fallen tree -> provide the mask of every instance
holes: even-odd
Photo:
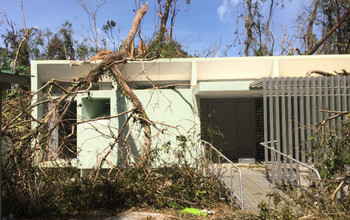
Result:
[[[151,138],[151,128],[152,122],[148,120],[147,115],[143,106],[138,98],[129,86],[118,68],[118,64],[125,63],[134,57],[129,57],[130,52],[133,48],[134,39],[142,19],[146,13],[148,8],[147,4],[144,4],[137,12],[132,23],[130,30],[123,44],[117,52],[111,53],[107,53],[99,64],[89,72],[86,76],[75,79],[73,85],[66,89],[60,87],[56,80],[51,80],[43,86],[42,90],[52,85],[56,86],[63,90],[63,94],[58,100],[54,100],[54,108],[51,108],[48,113],[46,113],[42,120],[38,122],[38,126],[36,127],[34,132],[37,140],[36,143],[36,149],[42,151],[41,147],[39,146],[41,142],[39,139],[49,141],[52,131],[56,129],[59,123],[54,123],[47,131],[47,124],[55,118],[58,106],[64,106],[59,117],[58,121],[61,121],[67,112],[70,105],[78,93],[84,93],[90,90],[93,83],[98,82],[104,75],[111,74],[118,86],[118,89],[131,101],[133,108],[128,119],[132,118],[137,121],[139,121],[143,128],[144,132],[144,148],[141,160],[149,166],[150,160],[149,160],[152,141]],[[117,137],[109,146],[112,151],[115,145],[120,141]],[[40,105],[46,102],[53,102],[53,100],[47,99],[37,103],[35,103],[33,107]],[[120,129],[119,133],[116,137],[120,136],[122,129]],[[102,165],[104,160],[101,160],[101,167]],[[37,91],[36,94],[37,94],[42,91]],[[26,138],[30,136],[29,133]],[[107,154],[105,158],[109,155]]]
[[[144,141],[145,147],[143,154],[143,159],[149,163],[149,155],[152,142],[151,137],[151,129],[150,127],[152,123],[147,119],[147,115],[143,106],[138,98],[129,86],[121,73],[118,68],[117,64],[124,63],[129,59],[128,55],[129,55],[136,34],[142,19],[146,13],[148,8],[147,4],[144,4],[137,12],[133,21],[129,32],[123,44],[119,50],[114,53],[110,53],[101,61],[99,65],[89,72],[88,76],[78,79],[81,85],[86,85],[91,83],[96,82],[108,71],[111,73],[115,81],[116,81],[121,92],[125,93],[129,100],[132,102],[134,109],[133,113],[139,115],[137,117],[144,129],[145,139]],[[116,141],[109,146],[113,148],[116,143]]]
[[[141,102],[130,87],[117,66],[136,59],[130,55],[133,48],[133,42],[141,21],[147,11],[147,3],[137,11],[129,32],[123,44],[116,53],[107,52],[95,57],[104,58],[84,76],[69,81],[52,79],[45,83],[38,91],[28,92],[20,90],[20,94],[7,94],[7,98],[4,103],[4,113],[3,130],[7,147],[3,169],[4,184],[3,195],[6,215],[12,213],[16,216],[35,216],[45,214],[53,216],[74,213],[80,210],[99,209],[103,208],[113,210],[138,206],[143,207],[151,206],[157,208],[172,207],[177,209],[193,205],[205,207],[216,206],[219,199],[220,182],[203,173],[205,161],[195,167],[187,164],[168,163],[162,167],[151,169],[151,160],[157,156],[152,146],[151,127],[156,125],[147,116],[145,109]],[[80,170],[72,165],[73,158],[63,157],[62,149],[66,149],[70,138],[76,134],[77,125],[84,123],[88,124],[97,120],[117,118],[124,116],[118,129],[109,128],[111,140],[106,146],[107,152],[90,173],[90,175],[81,175]],[[118,86],[118,90],[129,100],[132,106],[121,113],[114,115],[82,120],[69,125],[68,133],[62,133],[66,125],[65,115],[70,114],[70,107],[79,94],[88,94],[94,84],[107,75],[112,77]],[[123,146],[118,149],[118,154],[124,146],[128,147],[127,138],[136,122],[141,125],[141,130],[143,134],[142,153],[133,164],[119,164],[124,158],[121,152],[118,156],[118,164],[112,164],[107,172],[100,172],[104,162],[108,163],[107,156],[121,142]],[[177,158],[184,157],[188,140],[184,137],[177,141],[179,154],[174,153]],[[32,111],[37,108],[42,108],[43,116],[36,118],[32,115]],[[51,143],[55,133],[59,136],[56,143]],[[51,94],[60,89],[59,96]],[[79,65],[80,62],[71,61],[72,65]],[[104,135],[96,129],[97,134]],[[128,122],[133,125],[127,127]],[[175,131],[178,127],[172,127]],[[167,129],[161,129],[160,133]]]

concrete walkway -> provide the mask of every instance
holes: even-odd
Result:
[[[273,192],[277,192],[281,197],[286,199],[288,198],[284,193],[279,190],[272,184],[266,179],[265,175],[262,171],[262,169],[253,168],[249,168],[246,166],[244,167],[240,167],[242,172],[243,182],[244,205],[244,209],[252,212],[259,213],[258,204],[263,201],[269,204],[269,200],[271,200],[270,203],[273,204],[273,199],[266,195]],[[230,172],[226,172],[229,170],[227,164],[225,168],[227,169],[223,168],[222,173],[222,178],[229,186],[231,183]],[[233,175],[232,181],[234,190],[237,194],[239,191],[239,180],[238,175]]]
[[[269,203],[269,199],[266,195],[270,193],[275,189],[274,185],[269,182],[266,178],[264,174],[258,171],[254,171],[248,168],[241,168],[242,172],[243,180],[244,204],[245,210],[251,211],[258,212],[258,204],[263,201]]]

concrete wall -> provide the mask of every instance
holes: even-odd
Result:
[[[118,154],[118,148],[110,149],[108,144],[114,141],[111,133],[118,133],[117,118],[113,119],[106,119],[88,122],[89,123],[81,123],[83,121],[90,120],[103,115],[104,110],[100,104],[104,100],[110,100],[111,103],[116,103],[117,90],[108,90],[106,91],[92,91],[89,96],[86,94],[81,94],[77,96],[77,107],[78,123],[80,122],[77,126],[77,150],[78,168],[86,169],[98,167],[104,157],[106,162],[104,162],[102,167],[106,168],[117,164]],[[110,108],[110,115],[116,115],[117,111],[116,107],[111,105]]]
[[[134,91],[144,106],[149,119],[156,123],[152,128],[152,149],[158,152],[157,159],[153,165],[157,166],[165,163],[178,162],[183,162],[185,158],[187,162],[191,162],[196,155],[199,152],[195,145],[191,145],[191,141],[196,144],[200,132],[199,121],[196,104],[191,89],[184,89],[174,90],[167,89],[163,90],[136,90]],[[124,115],[117,118],[100,120],[79,124],[77,128],[78,162],[78,167],[84,169],[89,169],[98,166],[107,153],[109,154],[103,167],[108,167],[117,165],[119,159],[125,159],[124,155],[128,154],[128,162],[135,162],[142,154],[144,146],[144,134],[139,123],[133,124],[133,119],[126,125],[123,135],[119,137],[123,139],[131,127],[132,131],[128,139],[126,147],[121,141],[111,152],[109,144],[114,141],[111,132],[117,135],[128,115]],[[110,99],[111,104],[110,109],[111,115],[117,115],[133,108],[132,103],[124,96],[114,89],[109,91],[91,91],[88,98],[86,94],[78,96],[77,101],[78,111],[78,122],[91,119],[102,115],[98,114],[101,110],[98,104],[101,100]],[[182,161],[180,161],[177,155],[181,149],[178,148],[179,142],[176,137],[182,135],[188,139],[185,155]]]
[[[343,69],[350,71],[350,55],[321,55],[317,56],[290,56],[258,57],[212,58],[186,58],[164,59],[149,61],[135,61],[125,64],[117,65],[126,79],[137,84],[152,86],[149,80],[150,78],[155,85],[163,85],[177,82],[193,86],[197,86],[195,94],[207,98],[232,98],[257,97],[262,95],[258,92],[249,90],[249,84],[264,77],[283,77],[306,76],[306,73],[311,70],[319,70],[331,72]],[[42,82],[46,82],[52,78],[64,80],[71,80],[87,74],[89,70],[96,66],[99,62],[55,61],[32,61],[32,74],[36,76],[32,81],[32,90],[35,91]],[[99,86],[103,89],[108,89],[108,84],[113,80],[109,77],[105,77],[101,80],[106,84]]]
[[[200,120],[197,112],[200,98],[251,98],[262,96],[261,91],[249,89],[249,84],[264,77],[299,76],[305,76],[308,71],[314,69],[332,72],[344,69],[350,72],[350,55],[328,55],[326,56],[263,57],[215,58],[162,59],[150,61],[137,61],[117,66],[128,80],[137,83],[147,82],[150,78],[155,85],[163,85],[168,83],[179,82],[187,84],[187,88],[173,90],[169,89],[153,90],[133,90],[144,105],[149,118],[156,122],[156,128],[152,128],[153,141],[152,148],[158,148],[160,159],[157,164],[174,161],[179,162],[179,142],[176,137],[182,135],[189,140],[186,147],[192,148],[185,152],[187,161],[192,157],[188,154],[197,154],[198,150],[195,145],[200,133]],[[126,115],[115,119],[101,120],[78,125],[78,168],[91,168],[97,165],[101,159],[109,151],[108,144],[112,141],[111,132],[118,133],[118,129],[123,125]],[[100,106],[104,99],[110,99],[110,115],[115,115],[131,108],[131,103],[117,91],[110,77],[104,77],[99,91],[91,91],[89,97],[85,94],[80,94],[77,98],[77,105],[78,121],[89,119],[103,115],[105,110]],[[32,61],[32,91],[36,91],[45,83],[52,78],[63,80],[69,80],[76,79],[85,75],[98,64],[98,62],[56,61]],[[133,161],[142,153],[143,145],[143,133],[140,125],[135,124],[129,137],[129,148],[124,148],[120,145],[111,152],[107,159],[111,165],[116,165],[123,154],[128,151],[132,156],[128,160]],[[40,105],[33,110],[33,118],[42,118],[43,109]],[[34,102],[40,98],[37,94],[32,101]],[[107,88],[112,84],[114,88]],[[92,103],[87,98],[92,98]],[[110,167],[106,163],[104,167]],[[132,123],[127,124],[131,127]]]
[[[181,156],[183,150],[185,150],[184,159],[188,162],[192,162],[193,160],[199,152],[196,144],[199,139],[200,129],[199,117],[198,113],[197,102],[193,94],[191,89],[166,89],[162,90],[140,90],[134,91],[142,103],[150,120],[155,121],[155,127],[152,127],[152,148],[158,151],[158,157],[155,164],[156,165],[167,163],[179,163],[183,162]],[[132,136],[133,140],[136,140],[136,146],[143,146],[143,133],[138,131],[135,129]],[[185,149],[180,148],[180,142],[176,138],[183,135],[187,140]]]

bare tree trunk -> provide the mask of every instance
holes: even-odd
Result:
[[[149,155],[151,148],[152,141],[151,140],[151,130],[149,121],[147,119],[147,115],[143,106],[141,102],[126,82],[120,71],[118,70],[117,65],[112,65],[109,69],[115,80],[117,80],[118,85],[120,90],[127,94],[129,99],[132,103],[135,109],[135,113],[138,114],[139,118],[144,129],[145,141],[144,139],[145,148],[143,152],[143,158],[148,165],[149,163]]]
[[[245,26],[247,33],[247,39],[245,43],[245,56],[249,56],[249,50],[253,35],[252,30],[253,19],[252,10],[252,0],[248,0],[246,1],[248,9],[248,14],[246,18],[245,19]]]
[[[341,47],[340,43],[342,40],[342,32],[340,31],[338,31],[337,36],[338,44],[336,46],[338,51],[337,52],[338,54],[342,54],[342,45]],[[336,10],[337,16],[336,14],[337,20],[338,23],[340,20],[340,16],[341,16],[339,4],[338,0],[335,0],[334,2],[336,6]]]
[[[116,63],[126,62],[127,57],[141,21],[143,17],[146,13],[148,8],[147,4],[144,4],[139,10],[136,14],[134,19],[130,30],[120,50],[114,53],[111,53],[105,57],[97,67],[90,71],[87,77],[81,80],[89,82],[93,82],[97,81],[99,77],[103,74],[105,70],[109,70],[118,84],[120,90],[125,93],[133,105],[136,113],[137,113],[142,126],[143,126],[145,137],[145,148],[143,154],[143,158],[148,165],[150,161],[149,159],[152,141],[151,140],[151,130],[150,126],[151,124],[148,119],[144,108],[142,104],[138,98],[126,82],[120,71],[118,69]]]
[[[147,3],[136,13],[129,32],[121,48],[117,52],[108,54],[100,63],[85,76],[76,79],[74,84],[70,88],[65,89],[56,84],[55,85],[62,89],[65,93],[60,98],[55,100],[56,107],[70,100],[65,106],[69,106],[78,93],[84,93],[90,90],[93,83],[99,81],[101,77],[109,71],[113,76],[118,85],[120,90],[127,96],[134,106],[130,117],[132,117],[141,123],[145,136],[145,147],[143,152],[142,165],[149,166],[150,164],[151,134],[151,128],[152,122],[148,120],[146,113],[142,104],[138,98],[131,89],[126,82],[120,71],[118,70],[117,65],[119,63],[123,63],[127,61],[130,48],[133,42],[139,26],[142,19],[146,13],[148,8]],[[49,142],[52,133],[59,123],[57,123],[46,130],[46,126],[55,116],[55,108],[46,113],[45,115],[38,126],[34,128],[34,132],[38,138],[35,147],[38,153],[42,150],[40,144],[44,138]],[[64,116],[68,110],[66,107],[62,113],[58,121],[62,121]],[[23,139],[27,138],[32,134],[29,134],[22,137]],[[54,81],[46,83],[46,85],[54,84]],[[111,149],[115,144],[110,145]],[[133,115],[135,112],[137,116]],[[39,103],[43,105],[43,102]],[[113,143],[119,142],[117,141]]]
[[[95,36],[94,35],[95,41],[95,45],[96,51],[97,53],[99,48],[98,46],[98,42],[97,27],[97,13],[98,7],[97,0],[95,0],[95,11],[93,15],[94,26]]]
[[[166,0],[166,2],[164,6],[164,10],[162,13],[162,6],[161,1],[158,1],[158,3],[159,9],[158,14],[161,20],[161,22],[158,34],[155,39],[153,39],[152,43],[151,41],[147,47],[148,49],[152,48],[158,43],[159,43],[159,47],[158,51],[155,52],[158,54],[154,55],[158,57],[162,47],[162,45],[165,39],[165,35],[167,30],[166,26],[168,19],[170,11],[170,7],[172,3],[175,0]]]
[[[97,23],[97,14],[99,9],[102,5],[106,3],[106,0],[94,0],[95,5],[94,10],[90,10],[88,5],[87,0],[76,0],[87,14],[89,20],[90,29],[92,36],[92,38],[89,37],[89,39],[95,46],[96,53],[98,52],[99,48],[98,42],[99,40],[98,36]],[[93,25],[92,23],[93,21]]]
[[[168,19],[170,10],[170,6],[173,0],[166,0],[164,11],[161,18],[161,24],[160,28],[159,35],[160,36],[163,41],[164,39],[164,38],[166,30],[166,26]]]
[[[271,43],[271,38],[273,39],[273,37],[271,37],[270,39],[270,29],[271,21],[273,13],[274,0],[271,0],[269,10],[269,16],[266,24],[265,33],[264,41],[263,46],[263,50],[262,54],[267,54],[267,42],[269,39]],[[270,50],[269,55],[273,55],[273,45],[274,47],[273,43],[270,48]]]
[[[173,30],[175,22],[175,20],[178,10],[176,8],[176,1],[174,1],[173,7],[171,13],[170,24],[170,28],[169,41],[172,41],[173,37]]]
[[[346,19],[350,14],[350,8],[340,19],[337,24],[334,25],[316,44],[313,48],[309,49],[305,54],[306,55],[311,55],[316,52],[318,48],[322,45],[333,32],[340,27],[340,26]]]
[[[21,0],[21,10],[23,19],[24,31],[24,36],[22,40],[21,40],[17,49],[16,50],[15,59],[14,57],[13,66],[13,70],[15,71],[17,63],[18,56],[20,51],[20,49],[22,45],[26,40],[29,36],[28,31],[26,27],[26,25],[24,13],[23,4],[23,0]]]
[[[308,25],[306,37],[307,41],[307,50],[311,50],[313,46],[314,37],[313,36],[313,26],[315,18],[316,18],[318,6],[319,4],[319,0],[316,0],[311,16],[309,20],[309,24]]]

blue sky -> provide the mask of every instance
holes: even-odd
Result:
[[[219,47],[219,51],[215,56],[223,56],[226,46],[232,43],[234,38],[234,33],[237,27],[236,20],[241,0],[192,0],[189,6],[183,4],[181,11],[177,18],[174,31],[176,40],[183,44],[184,48],[191,54],[195,54],[204,55],[205,51],[214,44]],[[83,10],[75,0],[23,0],[27,27],[33,27],[37,26],[41,29],[50,28],[54,33],[67,20],[73,23],[73,28],[76,32],[75,39],[87,34],[88,24],[87,16]],[[107,4],[102,6],[98,14],[98,25],[100,29],[107,20],[114,20],[121,26],[121,40],[125,37],[131,24],[134,14],[133,10],[135,6],[134,0],[107,0]],[[298,0],[291,1],[285,0],[286,6],[284,10],[277,9],[274,14],[273,28],[277,36],[281,36],[282,32],[282,27],[285,25],[291,30],[296,19],[296,12],[300,8]],[[10,21],[14,21],[18,29],[23,27],[23,22],[20,7],[20,0],[0,0],[1,9],[0,13],[7,16]],[[156,16],[153,0],[149,0],[149,9],[142,24],[142,29],[148,38],[150,37],[154,30]],[[239,56],[239,49],[236,47],[229,50],[227,56]],[[3,22],[0,28],[6,28],[6,24]],[[242,31],[244,27],[240,27]]]

